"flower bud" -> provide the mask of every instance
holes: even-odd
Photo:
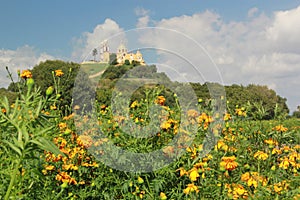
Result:
[[[30,78],[29,77],[26,81],[26,84],[28,88],[28,90],[31,90],[32,86],[33,88],[34,83],[34,79]]]
[[[49,96],[53,93],[54,89],[51,85],[50,87],[48,87],[46,91],[46,95]]]

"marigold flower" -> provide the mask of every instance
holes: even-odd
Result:
[[[273,130],[275,130],[279,132],[285,132],[289,129],[287,128],[286,128],[282,125],[278,125],[274,127]]]
[[[167,130],[170,128],[171,128],[172,125],[169,120],[167,121],[163,121],[163,122],[160,126],[162,129]]]
[[[245,110],[243,109],[245,108],[237,108],[235,111],[238,116],[246,117],[246,115],[247,115]]]
[[[83,147],[88,148],[91,146],[93,141],[91,137],[86,135],[80,135],[77,139],[77,144]]]
[[[264,140],[264,144],[265,143],[271,146],[277,146],[278,144],[278,142],[277,141],[272,139],[271,137],[270,139],[266,140]]]
[[[258,183],[261,183],[264,187],[267,183],[267,179],[262,176],[260,176],[258,172],[247,172],[241,175],[241,180],[245,182],[247,182],[248,187],[254,186],[252,187],[256,188],[258,187]]]
[[[180,177],[186,174],[188,172],[182,167],[181,167],[175,171],[180,171]]]
[[[281,150],[277,148],[273,148],[272,150],[272,154],[278,154],[278,155],[282,153],[282,151]]]
[[[236,160],[236,157],[235,156],[231,156],[229,157],[223,157],[221,162],[220,163],[220,167],[229,171],[231,171],[235,169],[236,167],[237,169],[238,163],[234,160]]]
[[[233,198],[233,199],[246,198],[248,197],[248,193],[246,189],[240,184],[235,184],[234,183],[232,192]]]
[[[225,114],[223,119],[225,120],[223,121],[227,121],[231,119],[231,115],[228,113]]]
[[[160,199],[165,200],[167,199],[167,197],[165,193],[161,192],[160,195]]]
[[[158,96],[156,100],[155,99],[155,103],[162,105],[164,105],[165,101],[166,100],[164,96]]]
[[[58,69],[59,70],[55,70],[55,76],[60,77],[64,74],[62,70]]]
[[[28,70],[23,70],[20,76],[20,77],[25,79],[30,78],[32,78],[32,73]]]
[[[289,186],[289,184],[287,183],[288,182],[284,180],[284,181],[277,183],[276,182],[273,186],[275,192],[279,194],[282,192],[280,191],[287,190]]]
[[[268,154],[264,153],[266,152],[261,151],[257,151],[254,155],[254,158],[256,158],[260,160],[266,160],[268,158]]]
[[[191,181],[196,181],[198,177],[200,177],[197,169],[196,168],[192,168],[189,172],[189,174],[190,172],[189,177]]]
[[[194,192],[198,193],[199,191],[198,187],[193,184],[195,183],[190,183],[192,184],[188,184],[187,188],[186,188],[182,191],[186,194],[190,194],[188,193]]]
[[[55,169],[56,168],[52,165],[48,165],[50,166],[46,166],[45,169],[49,171],[51,171]]]

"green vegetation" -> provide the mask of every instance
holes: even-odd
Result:
[[[85,64],[81,64],[81,69],[86,73],[89,75],[93,75],[98,73],[100,72],[104,72],[105,70],[108,66],[108,64],[102,63],[87,63]]]
[[[136,199],[294,199],[300,199],[300,120],[296,118],[286,119],[287,110],[284,99],[276,95],[274,91],[264,86],[250,85],[245,87],[236,85],[225,87],[227,95],[226,113],[214,113],[215,103],[226,99],[220,96],[222,87],[216,83],[192,83],[192,87],[199,98],[194,108],[182,113],[182,107],[178,103],[178,96],[170,88],[175,88],[175,92],[188,94],[184,84],[171,82],[164,73],[158,73],[155,66],[144,66],[137,68],[133,65],[109,66],[100,79],[95,102],[91,83],[87,80],[88,74],[79,71],[79,64],[59,61],[47,61],[34,67],[32,71],[26,70],[21,72],[17,81],[11,84],[8,91],[4,89],[0,90],[1,94],[11,95],[12,101],[5,97],[0,98],[0,199]],[[135,83],[143,85],[134,92],[127,106],[116,114],[110,103],[113,90],[117,95],[130,90]],[[161,150],[159,156],[143,160],[137,153],[145,153],[146,157],[155,150]],[[154,78],[162,80],[161,85],[154,83],[143,84],[143,82]],[[170,161],[168,165],[158,169],[154,166],[161,166],[161,161]],[[133,171],[139,168],[147,169],[147,172]],[[209,89],[214,90],[213,95],[209,95]],[[159,108],[155,113],[151,107]],[[122,153],[129,152],[131,157]],[[91,111],[92,104],[96,110]]]

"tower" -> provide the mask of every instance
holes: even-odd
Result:
[[[125,43],[121,43],[118,48],[117,51],[117,62],[119,63],[123,63],[124,61],[124,59],[127,54],[127,49],[124,44]]]
[[[101,63],[102,62],[109,63],[110,59],[110,55],[109,50],[108,42],[106,39],[105,41],[101,43],[100,56]]]

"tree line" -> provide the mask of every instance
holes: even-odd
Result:
[[[33,79],[44,95],[46,95],[46,91],[49,86],[54,86],[54,79],[59,80],[62,87],[61,91],[57,91],[59,95],[61,109],[64,109],[72,104],[80,103],[84,103],[86,108],[90,109],[92,105],[92,101],[96,99],[99,104],[106,105],[110,105],[112,94],[116,85],[120,82],[120,78],[127,78],[133,80],[140,81],[150,79],[162,80],[167,84],[163,86],[156,84],[151,85],[157,87],[162,87],[161,91],[161,95],[165,96],[167,104],[171,105],[175,103],[174,92],[170,88],[182,87],[181,83],[171,81],[166,74],[157,71],[156,66],[139,66],[139,63],[131,63],[126,62],[122,65],[111,64],[102,75],[102,77],[95,83],[90,81],[87,74],[82,70],[80,70],[80,64],[72,62],[66,62],[58,60],[48,60],[37,65],[31,70]],[[205,101],[205,100],[213,98],[210,90],[217,92],[225,89],[228,110],[234,111],[237,107],[246,107],[250,112],[248,113],[255,113],[263,109],[264,113],[261,119],[273,119],[278,113],[286,115],[290,112],[286,103],[287,99],[278,95],[275,91],[265,86],[253,84],[245,86],[236,84],[223,86],[218,83],[207,83],[189,83],[198,98]],[[7,96],[11,103],[17,96],[16,82],[11,83],[7,89],[1,87],[0,92],[0,96]],[[146,86],[138,87],[132,95],[132,101],[140,99],[145,97],[144,90]],[[64,75],[60,77],[54,77],[53,72],[58,69],[62,70]],[[300,106],[292,115],[300,118]],[[128,88],[132,88],[131,83],[127,81]]]

